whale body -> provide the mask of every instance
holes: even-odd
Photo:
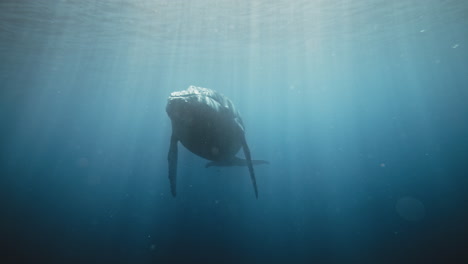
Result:
[[[168,156],[169,170],[169,177],[172,195],[176,196],[177,161],[178,159],[178,142],[194,154],[211,161],[205,167],[218,166],[247,166],[249,171],[256,198],[258,198],[258,192],[253,165],[262,164],[267,164],[267,161],[259,160],[252,160],[249,148],[246,141],[244,125],[239,113],[232,102],[225,96],[213,90],[206,88],[191,86],[188,89],[181,91],[171,93],[167,103],[166,111],[172,123],[172,131]],[[236,156],[237,152],[242,148],[244,152],[245,160]]]

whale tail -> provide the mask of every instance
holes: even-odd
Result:
[[[205,168],[212,167],[221,167],[240,166],[248,166],[248,162],[247,160],[236,157],[234,159],[226,161],[214,161],[208,162],[205,166]],[[269,162],[264,160],[252,160],[252,164],[254,165],[269,164]]]

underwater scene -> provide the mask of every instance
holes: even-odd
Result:
[[[468,1],[462,0],[274,0],[0,0],[0,263],[455,263],[468,263]]]

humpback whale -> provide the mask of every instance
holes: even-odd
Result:
[[[178,142],[194,154],[211,161],[204,167],[219,166],[247,166],[249,171],[256,198],[258,199],[258,192],[253,165],[262,164],[266,164],[269,162],[262,160],[252,160],[249,148],[246,141],[244,125],[239,113],[232,102],[225,96],[213,90],[206,88],[191,86],[188,89],[171,93],[167,103],[166,110],[172,124],[172,132],[168,155],[169,173],[169,177],[171,192],[174,197],[176,196],[176,185],[178,154]],[[235,156],[241,147],[244,153],[245,159],[243,159]]]

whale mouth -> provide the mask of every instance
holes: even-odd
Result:
[[[193,114],[203,112],[204,114],[208,114],[212,113],[217,115],[221,113],[224,117],[229,119],[239,117],[239,114],[230,100],[217,93],[212,90],[206,88],[193,86],[189,86],[189,88],[185,90],[173,92],[169,96],[166,108],[166,111],[171,119],[179,120],[180,119],[187,119],[186,116],[193,116]]]
[[[213,110],[218,111],[222,106],[220,101],[219,103],[219,98],[216,98],[215,94],[210,90],[206,88],[199,87],[193,86],[189,86],[189,88],[185,90],[173,92],[169,95],[167,109],[174,107],[178,108],[183,105],[188,106],[186,105],[201,106],[206,106],[213,109]]]
[[[172,92],[170,95],[169,99],[183,98],[194,96],[210,96],[207,94],[202,92],[204,88],[193,86],[189,86],[189,88],[185,90]]]
[[[191,98],[189,97],[198,96],[195,94],[193,94],[181,93],[185,91],[181,91],[179,92],[175,92],[171,93],[170,97],[169,95],[169,100],[182,99]]]
[[[186,109],[187,111],[187,108],[195,106],[200,100],[197,96],[186,94],[188,95],[176,96],[172,96],[172,93],[171,95],[168,99],[166,109],[169,112],[176,110]]]
[[[205,102],[207,98],[221,104],[219,100],[212,91],[206,88],[200,87],[198,87],[191,85],[188,89],[180,91],[172,92],[169,97],[169,100],[173,100],[182,99],[188,102],[188,100],[192,100],[200,102]]]
[[[180,91],[172,92],[169,97],[168,100],[168,108],[169,106],[170,105],[175,106],[173,105],[193,104],[200,103],[204,101],[203,98],[209,96],[209,95],[202,93],[198,88],[200,87],[190,86],[188,89]]]
[[[180,91],[172,92],[169,97],[167,102],[166,111],[171,119],[178,122],[189,123],[193,121],[193,115],[197,110],[203,103],[204,94],[199,91],[196,87],[190,85],[189,89]]]

